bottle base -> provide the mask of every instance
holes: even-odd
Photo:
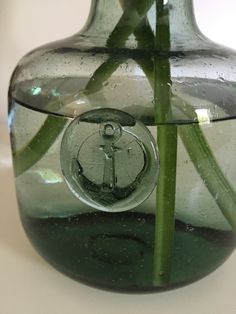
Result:
[[[139,293],[151,292],[167,290],[188,284],[204,277],[220,266],[232,252],[235,246],[235,233],[228,231],[224,231],[195,227],[176,221],[175,234],[170,281],[159,286],[154,277],[155,262],[154,258],[155,234],[155,216],[150,214],[144,214],[136,212],[116,213],[90,213],[64,218],[34,218],[24,215],[21,211],[21,218],[26,232],[33,245],[42,256],[52,265],[61,272],[74,279],[95,287],[118,292]]]

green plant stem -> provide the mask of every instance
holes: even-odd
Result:
[[[178,126],[178,132],[185,147],[198,173],[202,178],[204,183],[218,205],[223,215],[234,230],[236,230],[236,194],[234,189],[223,173],[220,166],[215,158],[203,133],[200,126],[196,123],[187,128],[183,126]],[[136,61],[140,66],[144,72],[151,86],[154,88],[154,66],[152,60],[141,60],[137,59]],[[188,116],[190,120],[194,120],[197,118],[194,108],[185,102],[184,114]],[[178,110],[183,110],[182,101],[177,95],[174,95],[176,102],[175,106],[178,106]],[[147,33],[147,35],[143,37],[143,39],[147,38],[150,31],[153,32],[147,25],[143,31],[143,34]]]
[[[171,105],[171,82],[170,67],[168,55],[170,44],[169,21],[168,13],[165,17],[166,24],[163,23],[163,18],[166,13],[164,9],[164,4],[163,0],[156,0],[157,12],[157,21],[155,47],[157,53],[159,49],[167,52],[167,56],[159,57],[155,52],[154,63],[154,88],[155,110],[155,119],[158,126],[157,135],[157,140],[159,152],[160,164],[160,170],[157,184],[156,205],[155,241],[154,248],[154,283],[158,286],[165,286],[169,284],[171,278],[172,258],[174,240],[175,222],[176,167],[177,153],[177,126],[165,124],[171,118],[172,114]],[[158,125],[160,122],[164,124]]]
[[[173,246],[175,226],[175,198],[176,176],[177,137],[177,127],[173,125],[173,126],[160,125],[158,128],[158,143],[160,163],[160,169],[157,186],[156,205],[155,241],[154,248],[154,283],[159,286],[166,286],[169,282],[171,277],[172,259]]]
[[[178,128],[179,134],[184,145],[198,173],[209,191],[218,205],[222,213],[228,222],[235,231],[236,229],[236,194],[234,189],[230,183],[226,178],[220,166],[215,158],[213,153],[210,148],[199,124],[195,123],[194,125],[188,125],[188,127],[180,125]],[[197,121],[197,116],[192,106],[186,104],[184,112],[190,119]],[[179,105],[180,101],[176,95],[177,99],[177,106],[180,111],[183,111],[183,106]]]
[[[235,192],[231,185],[225,177],[214,156],[209,146],[206,142],[204,135],[200,129],[199,125],[195,124],[196,125],[189,125],[186,129],[186,126],[179,126],[179,133],[183,142],[194,165],[198,173],[202,179],[209,191],[211,193],[223,214],[234,230],[236,230],[236,197]]]
[[[120,65],[126,61],[126,58],[121,58],[109,57],[94,73],[89,81],[86,86],[85,89],[84,94],[89,95],[97,92],[103,88],[103,83],[109,79],[110,77],[116,70]]]
[[[128,37],[133,33],[137,39],[139,48],[148,48],[150,49],[154,47],[154,40],[155,38],[150,28],[148,32],[146,31],[146,27],[150,27],[148,23],[147,19],[145,15],[152,4],[154,0],[143,1],[141,2],[136,0],[129,1],[131,0],[120,0],[121,5],[124,13],[121,18],[114,30],[108,39],[107,46],[113,48],[113,45],[123,48]],[[102,89],[104,82],[109,79],[119,66],[126,61],[127,57],[117,57],[112,55],[96,70],[91,78],[88,83],[85,89],[85,94],[88,95],[95,93]],[[146,1],[146,4],[143,9],[142,14],[138,15],[137,10],[134,10],[134,5],[135,3],[140,5],[140,3],[145,4]],[[127,27],[127,21],[129,21],[129,25]],[[142,39],[146,36],[145,40]],[[126,28],[126,31],[123,29]]]
[[[16,176],[18,176],[28,169],[33,165],[39,161],[53,144],[57,138],[64,128],[68,120],[60,117],[52,116],[46,119],[44,123],[40,129],[31,141],[21,150],[17,152],[13,153],[14,161],[14,171]]]
[[[117,47],[122,48],[124,47],[128,37],[133,34],[135,30],[146,15],[148,11],[153,4],[154,0],[146,0],[142,1],[138,0],[120,0],[120,3],[123,9],[123,14],[113,31],[110,35],[107,42],[107,46],[112,48]]]

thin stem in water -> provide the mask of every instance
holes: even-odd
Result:
[[[183,142],[196,169],[198,173],[201,177],[206,186],[218,205],[221,210],[223,214],[234,230],[236,230],[236,196],[235,191],[225,176],[213,154],[209,146],[206,142],[203,132],[197,124],[189,125],[187,128],[183,126],[179,126],[179,133]]]
[[[14,169],[15,175],[18,176],[24,172],[39,161],[53,144],[64,128],[67,122],[67,119],[60,117],[52,116],[48,116],[41,128],[30,142],[21,150],[14,153],[13,151]]]
[[[175,202],[176,180],[177,139],[177,126],[164,124],[163,122],[168,121],[172,115],[171,104],[171,83],[170,66],[168,56],[160,57],[155,54],[154,63],[154,80],[155,118],[157,126],[159,122],[163,123],[157,127],[157,138],[160,162],[160,170],[157,184],[156,205],[155,241],[154,248],[154,283],[159,286],[165,286],[169,284],[171,276],[173,244],[174,242],[175,220]],[[164,9],[164,0],[156,0],[157,10],[157,21],[155,47],[156,49],[169,48],[170,44],[169,23],[168,15],[164,18],[167,23],[163,24],[163,20],[164,14],[169,14]]]

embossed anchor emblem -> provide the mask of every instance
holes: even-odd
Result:
[[[115,187],[117,179],[115,171],[115,154],[116,152],[121,150],[119,147],[115,146],[115,142],[120,138],[121,134],[121,128],[117,125],[113,123],[107,123],[101,127],[100,132],[103,137],[103,139],[105,143],[102,145],[100,145],[100,149],[104,152],[105,156],[104,167],[103,182],[102,189],[105,193],[107,191],[109,192],[113,191]]]

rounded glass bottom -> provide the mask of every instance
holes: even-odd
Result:
[[[132,292],[139,292],[165,290],[190,283],[205,276],[220,266],[231,253],[235,246],[235,237],[233,232],[216,230],[205,228],[199,228],[176,221],[171,276],[170,281],[160,285],[156,281],[154,275],[156,262],[154,257],[155,235],[155,215],[134,212],[118,213],[101,213],[97,212],[62,218],[34,218],[21,214],[23,225],[33,245],[46,260],[60,271],[76,280],[101,288],[115,291]]]

